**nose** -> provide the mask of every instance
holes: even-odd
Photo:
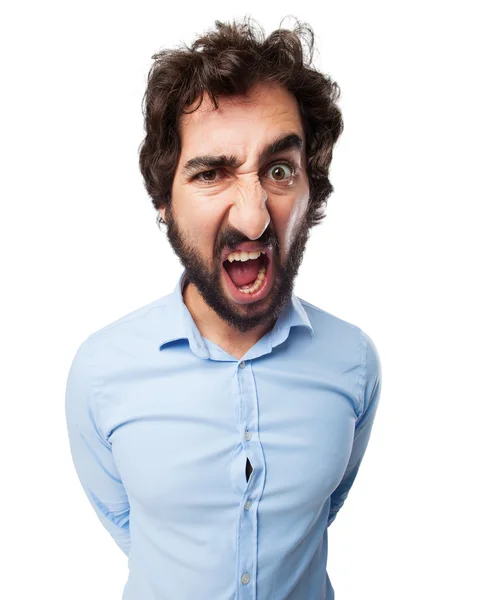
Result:
[[[251,240],[256,240],[261,236],[268,226],[270,222],[270,216],[266,205],[267,195],[260,182],[258,180],[243,185],[237,190],[235,201],[229,212],[229,222],[232,226],[240,231]]]

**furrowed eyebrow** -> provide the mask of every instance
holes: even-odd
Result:
[[[228,156],[223,154],[216,156],[210,155],[198,156],[187,161],[182,168],[182,174],[185,176],[193,174],[200,169],[213,169],[225,167],[235,168],[239,166],[240,162],[236,156],[232,155]],[[260,162],[263,162],[275,154],[293,149],[301,150],[303,146],[303,140],[297,134],[293,133],[282,136],[276,139],[263,150],[260,155]]]
[[[206,155],[196,157],[187,161],[182,169],[182,174],[185,176],[192,174],[203,168],[208,169],[212,169],[226,167],[236,168],[239,164],[239,160],[234,156],[219,155],[219,156]]]

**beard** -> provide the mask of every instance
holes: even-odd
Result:
[[[273,285],[267,297],[252,303],[240,305],[229,299],[223,291],[221,280],[223,265],[221,259],[223,249],[227,246],[234,249],[239,243],[252,241],[238,230],[229,228],[223,232],[217,240],[214,248],[213,267],[202,257],[198,249],[180,231],[172,209],[168,205],[165,215],[167,219],[167,237],[174,251],[184,268],[187,281],[195,286],[204,301],[220,318],[239,332],[245,333],[260,325],[274,322],[289,302],[293,291],[295,279],[302,261],[310,230],[310,226],[306,214],[297,230],[287,256],[282,264],[280,260],[280,248],[278,240],[270,226],[265,231],[256,241],[261,245],[271,245],[275,276]]]

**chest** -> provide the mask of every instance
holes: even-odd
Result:
[[[257,478],[262,477],[264,499],[290,495],[293,509],[303,510],[308,503],[313,511],[335,489],[342,477],[350,455],[354,433],[355,415],[347,379],[332,382],[328,374],[305,377],[292,372],[274,373],[249,364],[243,370],[230,363],[198,378],[195,369],[185,370],[180,378],[177,374],[140,378],[124,378],[121,384],[111,381],[104,399],[103,427],[109,438],[117,466],[129,498],[147,511],[157,514],[159,505],[171,516],[176,515],[180,519],[204,518],[205,511],[237,506],[248,485],[253,486]]]

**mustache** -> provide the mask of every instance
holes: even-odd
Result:
[[[220,257],[225,247],[234,248],[241,243],[253,241],[238,230],[233,228],[229,228],[222,233],[217,240],[215,244],[214,253],[215,257]],[[261,236],[255,240],[257,242],[261,245],[271,245],[273,249],[273,252],[277,252],[279,249],[278,241],[273,231],[269,225]]]

